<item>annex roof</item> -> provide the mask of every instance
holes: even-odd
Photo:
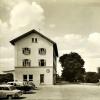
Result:
[[[57,57],[58,57],[58,53],[57,44],[53,41],[42,34],[34,29],[32,30],[31,30],[16,38],[10,41],[11,44],[14,45],[15,45],[16,42],[23,38],[28,36],[28,35],[36,33],[37,34],[44,38],[53,44],[54,49]]]

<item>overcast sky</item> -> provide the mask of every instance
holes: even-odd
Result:
[[[60,56],[65,53],[76,52],[80,54],[85,61],[85,65],[86,71],[97,71],[97,67],[99,67],[100,65],[100,0],[50,0],[0,0],[0,70],[6,70],[13,69],[14,63],[14,47],[8,42],[15,37],[16,37],[33,28],[39,31],[56,42],[58,47],[59,55]],[[58,71],[60,71],[61,67],[58,67]],[[60,66],[59,62],[57,66]]]

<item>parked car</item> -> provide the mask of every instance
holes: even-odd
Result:
[[[16,89],[23,91],[23,93],[24,93],[28,92],[37,88],[34,84],[35,83],[29,82],[21,82],[15,81],[17,82],[8,82],[7,84],[13,85]]]
[[[13,82],[7,82],[7,84],[15,86],[23,86],[24,85],[23,82],[15,81],[11,81]]]
[[[23,93],[19,90],[15,89],[15,87],[11,85],[3,84],[1,85],[0,86],[0,98],[6,98],[10,99],[13,98],[17,98],[21,96],[22,94]]]

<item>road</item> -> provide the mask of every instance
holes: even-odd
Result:
[[[86,85],[55,85],[53,86],[42,86],[37,89],[39,90],[34,90],[34,92],[30,94],[23,94],[23,97],[19,100],[100,100],[100,86]]]

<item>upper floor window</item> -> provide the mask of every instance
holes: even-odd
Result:
[[[32,38],[32,43],[37,43],[37,38]]]
[[[22,50],[23,54],[28,55],[31,53],[31,49],[26,47],[27,48],[23,48]]]
[[[46,60],[42,59],[40,59],[39,62],[39,66],[46,66]]]
[[[44,48],[40,48],[39,50],[39,54],[44,55],[46,54],[46,49]]]
[[[23,61],[23,65],[24,67],[31,66],[31,60],[27,59],[24,59]]]

